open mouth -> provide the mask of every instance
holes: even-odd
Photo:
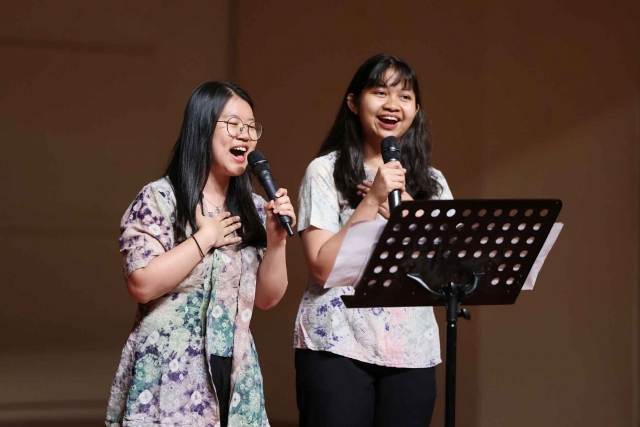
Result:
[[[394,127],[400,122],[399,118],[392,116],[377,116],[378,120],[385,126],[383,127]]]
[[[247,148],[245,147],[235,147],[229,150],[232,156],[236,161],[240,162],[244,162],[247,152]]]

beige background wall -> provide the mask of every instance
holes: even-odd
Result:
[[[103,414],[107,391],[136,308],[123,287],[117,244],[119,218],[140,187],[160,175],[177,132],[188,93],[203,80],[232,78],[252,94],[265,134],[258,147],[267,155],[279,183],[297,193],[297,184],[333,119],[346,86],[359,64],[373,53],[390,52],[407,60],[416,69],[436,141],[434,164],[444,172],[456,197],[560,197],[565,203],[560,219],[567,224],[533,291],[523,294],[515,306],[472,308],[473,320],[460,325],[459,346],[458,421],[463,426],[640,426],[638,295],[640,256],[640,6],[636,1],[461,2],[457,3],[352,1],[342,3],[278,1],[99,2],[0,0],[0,117],[1,165],[0,261],[0,426],[41,419],[77,420],[83,425],[97,425]],[[307,275],[297,237],[289,242],[290,289],[282,303],[272,311],[258,313],[252,325],[265,377],[268,410],[274,425],[296,425],[292,337],[293,320]],[[442,425],[443,387],[433,424]]]
[[[561,217],[566,226],[534,292],[527,292],[515,307],[482,309],[478,383],[481,387],[478,423],[483,426],[533,426],[564,425],[615,426],[640,425],[638,415],[637,368],[640,364],[637,351],[639,331],[633,328],[634,309],[637,317],[638,269],[640,255],[638,251],[640,142],[638,134],[640,114],[639,2],[632,11],[628,3],[561,2],[542,1],[531,7],[508,7],[491,1],[487,13],[488,41],[484,69],[486,77],[484,119],[486,133],[482,197],[559,197],[565,202]]]
[[[124,340],[132,324],[135,305],[123,286],[120,257],[118,253],[119,219],[141,186],[161,175],[178,132],[187,96],[201,80],[225,78],[229,69],[228,4],[223,1],[198,1],[176,2],[140,1],[88,2],[80,0],[44,1],[0,1],[0,46],[1,66],[0,137],[3,152],[0,161],[0,201],[0,279],[3,291],[0,300],[0,421],[38,419],[102,419],[105,411],[105,401]]]

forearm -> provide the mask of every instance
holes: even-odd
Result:
[[[127,289],[133,298],[140,303],[145,303],[164,295],[183,281],[202,259],[201,253],[193,238],[189,238],[177,246],[155,258],[144,267],[133,272],[126,280]],[[211,246],[205,246],[201,248],[205,254]],[[201,239],[197,242],[202,246]],[[194,237],[198,239],[198,232]]]
[[[267,244],[267,250],[258,270],[256,287],[255,304],[260,308],[266,310],[275,306],[282,298],[286,290],[288,282],[286,263],[286,239],[276,244]]]
[[[358,222],[370,220],[374,220],[378,212],[379,206],[375,201],[370,198],[365,197],[355,210],[345,225],[321,246],[314,261],[308,262],[311,268],[311,273],[314,279],[320,284],[325,283],[334,265],[340,248],[351,225]]]

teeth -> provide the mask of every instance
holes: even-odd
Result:
[[[240,151],[246,152],[248,150],[244,147],[236,147],[232,149],[234,149]]]
[[[382,118],[386,120],[389,120],[397,122],[399,121],[399,119],[395,117],[387,116],[383,116]]]

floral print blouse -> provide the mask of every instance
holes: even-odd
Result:
[[[220,248],[208,253],[181,283],[166,294],[146,304],[139,304],[133,329],[125,345],[111,390],[105,423],[107,427],[150,427],[154,426],[219,427],[219,406],[208,363],[211,355],[232,357],[231,396],[228,427],[251,426],[269,426],[265,409],[261,374],[256,350],[249,326],[254,304],[257,271],[263,256],[263,249],[236,244]],[[125,277],[176,245],[173,232],[176,213],[175,195],[168,179],[163,178],[144,187],[124,214],[121,225],[120,250],[123,256]],[[254,193],[253,200],[261,220],[265,222],[264,199]]]
[[[348,309],[342,304],[341,295],[353,295],[354,287],[341,287],[325,289],[310,277],[299,307],[295,325],[294,344],[296,348],[330,352],[368,363],[391,367],[410,368],[432,367],[441,362],[438,327],[431,307]],[[312,226],[335,233],[343,227],[354,211],[343,196],[336,189],[333,173],[337,153],[333,152],[313,160],[308,167],[300,187],[298,209],[298,232]],[[430,172],[442,187],[440,199],[453,199],[445,178],[438,170],[431,168]],[[373,181],[376,171],[365,166],[366,179]]]

